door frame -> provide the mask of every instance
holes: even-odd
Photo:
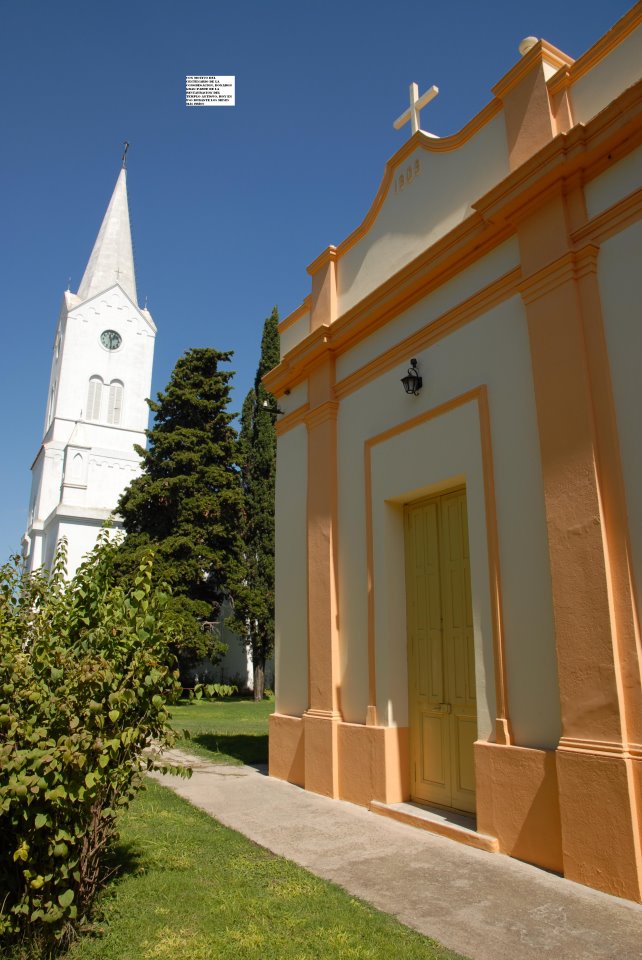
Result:
[[[410,798],[418,802],[473,814],[476,808],[476,789],[473,751],[472,746],[477,738],[477,704],[470,576],[470,553],[468,545],[468,517],[466,484],[458,483],[434,493],[403,504],[405,586],[406,596],[406,625],[408,677],[409,762]],[[464,680],[466,690],[472,691],[474,708],[468,695],[466,706],[458,708],[454,701],[455,666],[454,625],[451,625],[448,648],[444,642],[447,626],[447,616],[444,604],[448,580],[445,564],[445,501],[455,495],[462,496],[465,513],[462,530],[465,540],[463,596],[464,612],[464,632],[472,632],[465,647]],[[410,609],[414,590],[409,579],[414,575],[415,556],[410,554],[415,535],[410,523],[413,509],[426,507],[435,503],[434,534],[437,542],[436,557],[433,552],[433,573],[437,577],[438,607],[435,625],[429,618],[423,625],[425,634],[420,641],[416,636],[418,624]],[[435,736],[434,747],[442,757],[443,790],[436,779],[428,786],[429,780],[423,778],[423,761],[420,755],[425,732],[418,728],[422,697],[415,683],[417,661],[423,655],[433,657],[432,647],[428,634],[437,629],[440,635],[437,671],[441,674],[424,700],[423,723],[427,718]],[[473,716],[475,727],[467,768],[473,779],[472,789],[462,783],[461,755],[458,749],[459,722]],[[429,550],[424,550],[426,589],[430,591]],[[424,530],[425,546],[429,546],[430,533]],[[423,650],[413,649],[413,643],[423,643]],[[468,671],[473,670],[471,681]]]

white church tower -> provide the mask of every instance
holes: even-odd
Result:
[[[32,467],[32,487],[27,530],[22,544],[29,571],[51,563],[57,542],[64,536],[68,539],[68,574],[72,575],[85,554],[93,547],[101,526],[114,510],[121,493],[140,472],[140,463],[133,444],[144,445],[149,412],[145,400],[150,393],[156,327],[148,310],[138,307],[124,162],[77,294],[65,291],[55,334],[43,439]]]

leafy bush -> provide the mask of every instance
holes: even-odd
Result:
[[[129,590],[114,585],[111,570],[115,547],[105,535],[71,581],[65,581],[65,545],[58,552],[51,573],[24,574],[17,558],[0,569],[0,767],[0,944],[26,939],[46,952],[68,941],[77,927],[88,917],[92,900],[105,875],[105,850],[116,834],[116,814],[128,805],[141,783],[143,771],[157,765],[158,754],[148,750],[153,741],[156,748],[173,745],[174,735],[167,723],[166,702],[180,695],[175,662],[169,652],[165,626],[166,595],[151,586],[152,557],[144,558]]]

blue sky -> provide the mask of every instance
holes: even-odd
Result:
[[[288,0],[182,0],[18,0],[0,0],[0,67],[4,147],[0,154],[0,259],[4,289],[0,362],[0,399],[4,413],[4,453],[0,465],[0,561],[18,549],[26,520],[32,462],[41,442],[55,323],[68,278],[76,291],[119,171],[123,140],[129,140],[128,181],[139,297],[147,302],[158,327],[153,392],[164,388],[177,357],[193,346],[234,350],[236,411],[254,377],[263,320],[277,303],[283,318],[310,292],[305,268],[328,244],[340,242],[363,219],[379,185],[385,162],[408,137],[408,127],[395,132],[391,122],[406,108],[408,83],[418,81],[421,93],[434,82],[441,92],[422,115],[422,127],[443,136],[456,132],[491,99],[490,87],[518,60],[517,43],[528,34],[542,37],[577,58],[628,10],[629,0],[548,0],[429,3],[407,0],[399,4],[345,0],[344,6]],[[183,97],[186,74],[236,75],[236,107],[187,108]]]

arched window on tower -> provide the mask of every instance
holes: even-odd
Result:
[[[101,378],[97,376],[90,377],[88,392],[86,420],[100,421],[102,401],[103,383]]]
[[[70,477],[73,482],[80,482],[83,475],[83,458],[80,453],[76,453],[73,457],[70,470]]]
[[[115,380],[110,383],[109,390],[109,396],[107,418],[107,422],[112,425],[120,425],[122,416],[123,396],[124,387],[121,381]]]
[[[56,395],[57,383],[55,380],[52,385],[50,390],[49,403],[47,417],[47,430],[50,425],[53,419],[55,407]]]

